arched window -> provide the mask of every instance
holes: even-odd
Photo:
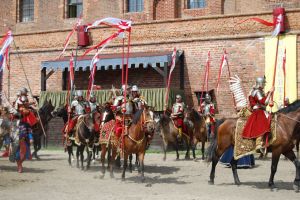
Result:
[[[206,1],[204,0],[188,0],[187,4],[187,8],[189,9],[202,8],[206,7]]]
[[[144,0],[128,0],[128,12],[142,12],[144,9]]]
[[[20,0],[19,7],[19,21],[22,22],[26,22],[33,21],[34,19],[34,0]]]

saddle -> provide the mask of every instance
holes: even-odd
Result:
[[[238,113],[239,117],[236,123],[235,136],[234,141],[235,145],[234,152],[234,157],[236,160],[245,156],[250,155],[255,153],[257,149],[256,146],[256,139],[247,139],[243,137],[243,133],[244,127],[247,121],[249,116],[251,115],[251,111],[246,108],[244,109],[243,109]],[[272,115],[271,128],[271,132],[268,136],[268,145],[271,145],[276,139],[276,125],[277,115]]]

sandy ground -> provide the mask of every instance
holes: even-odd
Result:
[[[231,169],[227,168],[222,165],[218,165],[216,174],[215,185],[208,185],[208,180],[210,168],[206,163],[199,160],[195,161],[191,160],[175,160],[175,154],[169,154],[166,162],[162,161],[163,154],[147,154],[145,162],[145,173],[146,179],[143,184],[139,179],[137,170],[132,173],[126,172],[126,181],[121,181],[121,170],[115,172],[115,179],[111,179],[108,172],[103,180],[99,178],[100,172],[100,167],[99,162],[94,163],[89,171],[82,171],[74,167],[70,167],[67,162],[65,153],[57,151],[49,151],[45,150],[41,152],[42,161],[25,161],[24,166],[24,173],[20,174],[16,173],[16,167],[15,163],[10,163],[6,158],[0,158],[0,199],[52,199],[71,199],[75,200],[80,199],[124,199],[128,200],[135,199],[182,199],[186,200],[193,199],[229,199],[234,200],[249,199],[253,200],[260,199],[300,199],[300,193],[295,193],[291,184],[294,179],[295,171],[294,166],[288,161],[281,159],[275,179],[278,190],[272,191],[268,188],[267,183],[270,171],[270,160],[261,161],[257,160],[255,168],[249,169],[240,169],[238,172],[243,185],[237,186],[233,185],[233,180]]]

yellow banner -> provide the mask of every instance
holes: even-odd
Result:
[[[274,106],[272,110],[274,112],[283,107],[284,99],[284,83],[283,62],[284,52],[286,48],[286,62],[285,66],[286,74],[286,92],[285,96],[289,98],[290,103],[294,102],[297,98],[297,82],[296,59],[296,42],[297,38],[296,35],[289,35],[285,36],[279,36],[279,41],[277,62],[276,71],[275,86],[274,99]],[[277,37],[265,37],[265,74],[267,83],[265,89],[266,93],[272,87],[274,72],[277,41]]]

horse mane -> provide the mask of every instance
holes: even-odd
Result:
[[[284,114],[295,111],[299,108],[300,108],[300,100],[297,100],[295,101],[287,106],[287,107],[281,109],[276,112],[278,113],[286,113]]]
[[[201,120],[201,117],[199,113],[194,109],[191,110],[193,111],[191,111],[193,115],[194,119],[198,121]]]
[[[143,113],[143,110],[139,110],[134,114],[132,122],[133,124],[137,124],[140,118],[142,113]]]

